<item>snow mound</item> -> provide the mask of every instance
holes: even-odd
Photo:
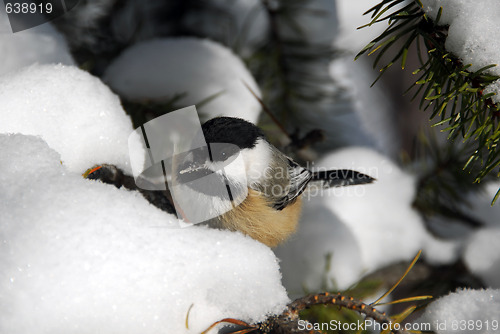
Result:
[[[330,169],[351,169],[377,178],[373,184],[340,188],[327,189],[321,197],[325,205],[330,208],[353,233],[361,246],[362,262],[365,269],[371,271],[394,262],[413,258],[422,246],[427,234],[420,216],[411,207],[415,193],[415,181],[414,177],[404,172],[389,159],[370,149],[364,148],[347,148],[334,153],[319,161],[315,166]]]
[[[361,259],[361,247],[352,231],[330,210],[316,197],[304,203],[302,215],[297,233],[287,242],[277,248],[275,252],[281,261],[280,265],[283,275],[283,283],[290,295],[296,297],[300,297],[306,292],[342,289],[346,289],[358,281],[364,272]]]
[[[16,72],[12,72],[0,78],[0,118],[0,133],[19,133],[39,136],[45,140],[49,146],[59,153],[62,161],[70,171],[82,173],[93,165],[105,163],[113,164],[131,174],[129,158],[128,139],[133,130],[130,119],[123,110],[117,96],[97,78],[73,66],[55,65],[33,65]],[[138,139],[132,142],[134,147],[140,147],[141,143]]]
[[[500,288],[500,245],[498,241],[500,237],[500,227],[490,227],[481,229],[472,235],[467,242],[463,258],[466,265],[471,272],[479,276],[487,286],[495,288]]]
[[[241,60],[228,49],[217,43],[207,40],[195,38],[170,38],[159,39],[138,43],[127,49],[109,66],[104,76],[104,81],[108,83],[112,89],[125,98],[132,100],[144,100],[167,101],[180,94],[184,94],[180,100],[175,103],[181,107],[196,104],[203,121],[218,116],[227,116],[238,117],[256,123],[261,109],[260,104],[245,86],[244,82],[248,84],[256,94],[260,95],[260,91],[252,76]]]
[[[481,290],[474,290],[464,289],[440,298],[429,305],[426,309],[424,314],[417,322],[424,324],[431,324],[432,328],[437,334],[460,333],[473,333],[490,334],[497,333],[500,328],[498,316],[500,313],[500,290],[491,289]]]
[[[225,317],[232,317],[249,321],[263,320],[266,315],[279,313],[288,301],[286,293],[280,282],[281,278],[277,260],[269,248],[239,233],[215,230],[199,226],[183,229],[171,228],[177,224],[175,218],[157,209],[144,200],[140,194],[97,182],[83,179],[80,175],[69,172],[59,161],[59,155],[39,138],[17,134],[13,135],[0,135],[0,183],[3,189],[0,195],[0,296],[0,332],[14,334],[38,333],[65,334],[102,333],[199,333],[212,323]],[[190,306],[189,330],[184,326]]]

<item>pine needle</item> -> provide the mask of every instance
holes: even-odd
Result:
[[[189,307],[186,315],[185,324],[186,329],[189,329],[189,315],[191,310],[194,305],[194,303],[192,303]]]
[[[237,319],[231,318],[225,318],[221,320],[214,323],[210,326],[204,331],[200,334],[206,334],[218,325],[222,323],[230,323],[235,325],[247,327],[247,328],[240,330],[242,331],[235,332],[238,333],[243,334],[248,333],[252,331],[255,331],[256,329],[255,327],[251,326],[245,322]]]
[[[404,273],[401,277],[390,289],[374,302],[369,305],[376,305],[387,296],[394,291],[399,284],[400,284],[410,271],[416,263],[418,260],[421,254],[422,250],[419,250],[419,251]]]
[[[409,307],[401,313],[392,317],[395,323],[399,324],[411,314],[416,308],[416,306],[414,305]],[[388,334],[391,332],[391,328],[388,328],[388,329],[381,332],[380,334]]]
[[[417,296],[399,299],[394,301],[384,303],[380,303],[376,304],[379,306],[386,305],[392,305],[402,303],[418,301],[423,300],[431,299],[434,297],[429,295],[425,295],[423,296]]]

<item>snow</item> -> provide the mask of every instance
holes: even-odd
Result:
[[[498,36],[500,29],[498,25],[498,18],[500,15],[500,3],[496,0],[422,0],[423,7],[426,12],[431,18],[435,19],[440,7],[443,7],[441,19],[438,24],[445,25],[449,25],[449,30],[445,45],[446,49],[460,58],[464,64],[471,64],[470,70],[475,71],[492,64],[500,64],[500,40]],[[500,75],[500,67],[496,66],[488,70],[489,74]],[[500,96],[500,91],[497,84],[488,90],[489,92],[493,90]],[[494,101],[499,102],[499,97],[496,97]]]
[[[322,204],[318,197],[314,197],[305,202],[298,230],[291,240],[280,246],[274,251],[281,260],[280,264],[283,275],[283,283],[290,295],[294,297],[302,296],[306,292],[340,289],[346,289],[358,280],[363,274],[363,267],[361,259],[361,246],[353,233],[329,208]]]
[[[0,77],[0,102],[1,107],[0,140],[0,183],[2,187],[0,198],[0,307],[0,332],[5,333],[152,333],[199,333],[212,323],[228,316],[252,322],[280,312],[289,300],[281,282],[278,261],[269,248],[239,233],[209,229],[204,226],[180,229],[181,222],[150,204],[138,193],[82,178],[81,173],[97,163],[110,163],[129,171],[128,140],[132,130],[130,119],[124,112],[116,95],[98,79],[72,66],[54,65],[33,65]],[[140,138],[131,137],[132,150],[142,151]],[[190,305],[189,330],[184,327]]]
[[[327,152],[344,145],[362,145],[371,146],[371,138],[360,128],[358,115],[354,112],[354,103],[351,95],[345,93],[345,84],[329,71],[332,58],[327,51],[333,47],[333,43],[339,33],[338,25],[337,8],[335,1],[325,0],[314,0],[300,4],[300,8],[292,4],[286,7],[286,11],[277,17],[278,28],[281,39],[292,42],[300,39],[306,41],[308,45],[290,49],[290,51],[284,50],[285,53],[301,54],[301,57],[289,57],[288,72],[291,80],[301,83],[296,88],[297,94],[292,94],[289,98],[294,107],[290,114],[289,122],[291,131],[295,131],[295,127],[299,127],[301,135],[305,135],[310,130],[323,129],[325,140],[315,145],[314,149],[322,153]],[[311,98],[303,98],[301,96],[311,96]],[[318,54],[318,50],[325,50]]]
[[[339,20],[339,28],[340,32],[338,37],[335,41],[335,45],[342,50],[347,50],[354,54],[356,54],[372,40],[378,37],[387,27],[382,24],[377,24],[360,29],[356,29],[370,22],[370,15],[363,15],[363,14],[381,1],[377,0],[358,0],[354,1],[350,0],[336,0]],[[400,5],[394,8],[402,7]]]
[[[140,194],[82,178],[81,173],[93,165],[106,162],[129,171],[128,141],[132,128],[130,120],[121,107],[119,100],[100,80],[72,66],[54,65],[33,65],[0,77],[0,95],[1,115],[0,134],[0,182],[2,189],[0,197],[0,269],[0,333],[7,333],[147,333],[199,333],[212,323],[228,316],[252,322],[280,312],[289,300],[283,287],[277,259],[269,248],[239,233],[215,230],[200,226],[182,229],[178,220],[148,203]],[[142,150],[139,136],[131,139],[132,150]],[[184,327],[190,305],[189,330]]]
[[[108,83],[112,89],[120,95],[131,100],[142,100],[167,101],[179,94],[186,94],[177,103],[179,107],[196,104],[203,120],[223,115],[243,118],[256,124],[260,111],[260,104],[245,86],[243,82],[247,83],[259,96],[260,92],[252,76],[241,60],[228,49],[216,42],[195,38],[164,38],[138,43],[125,50],[108,68],[104,76],[104,81]],[[214,96],[211,101],[206,100]]]
[[[319,161],[314,167],[331,169],[335,168],[344,169],[352,169],[369,175],[376,178],[375,183],[368,185],[339,188],[327,189],[322,197],[325,206],[329,207],[350,229],[361,246],[361,262],[366,271],[373,271],[385,265],[399,261],[412,259],[427,240],[428,236],[421,217],[412,207],[415,194],[415,177],[403,171],[389,159],[373,150],[366,148],[348,148],[336,152]]]
[[[490,181],[483,185],[482,191],[478,193],[472,193],[467,196],[471,204],[470,214],[488,226],[493,226],[500,227],[500,203],[498,200],[492,207],[491,202],[494,197],[496,193],[500,188],[500,181]]]
[[[379,0],[359,0],[355,1],[345,0],[338,0],[337,5],[339,32],[334,41],[335,48],[344,53],[344,55],[333,61],[330,66],[330,74],[346,91],[352,102],[352,108],[358,119],[352,120],[353,124],[359,123],[369,139],[369,144],[364,146],[370,146],[390,157],[398,157],[401,141],[400,135],[397,131],[398,127],[395,107],[387,92],[393,88],[385,86],[384,80],[379,81],[375,86],[370,86],[380,73],[372,68],[372,58],[362,57],[354,61],[355,55],[370,42],[381,34],[388,26],[383,24],[376,24],[361,29],[357,28],[370,22],[370,14],[362,15],[368,10],[379,3]],[[402,3],[392,9],[400,8],[406,4]]]
[[[30,29],[15,33],[12,32],[4,6],[0,6],[0,53],[2,57],[0,64],[0,75],[10,72],[35,63],[43,64],[56,63],[60,63],[73,66],[74,62],[69,52],[67,44],[63,36],[49,23],[43,24]]]
[[[458,333],[476,333],[489,334],[498,333],[499,328],[500,300],[500,290],[494,289],[478,290],[464,289],[450,294],[431,303],[426,309],[423,316],[415,323],[431,324],[433,329],[437,334]]]
[[[40,138],[17,134],[13,135],[0,135],[0,181],[3,190],[0,196],[0,262],[0,332],[13,334],[40,333],[184,333],[199,333],[212,323],[225,317],[233,317],[249,321],[263,320],[267,314],[279,313],[288,300],[286,292],[282,286],[277,260],[269,248],[238,233],[214,230],[199,226],[183,229],[175,228],[177,220],[149,204],[136,192],[125,191],[96,181],[86,180],[61,165],[59,155]],[[185,329],[185,319],[190,305],[189,330]]]
[[[388,265],[403,261],[410,261],[421,248],[426,261],[438,264],[450,263],[457,260],[459,243],[452,241],[441,241],[431,236],[425,228],[422,218],[412,207],[415,194],[415,177],[404,172],[388,158],[369,148],[351,147],[331,153],[310,167],[314,169],[352,169],[369,175],[377,179],[373,184],[327,189],[316,193],[312,191],[305,196],[311,196],[310,200],[304,201],[304,210],[297,235],[275,252],[282,261],[284,284],[291,293],[298,293],[305,287],[310,291],[320,290],[333,287],[345,289],[358,281],[364,275]],[[331,255],[330,263],[326,262],[328,254]]]
[[[500,92],[500,80],[496,80],[485,88],[484,91],[485,96],[487,94],[493,93],[494,94],[491,98],[494,103],[500,103],[500,93],[497,92]]]
[[[401,145],[395,117],[394,112],[382,82],[370,88],[370,86],[376,78],[376,74],[366,58],[361,58],[354,62],[354,53],[343,57],[338,58],[331,62],[329,70],[331,76],[345,91],[347,96],[351,102],[350,106],[353,112],[352,119],[348,122],[349,126],[353,126],[360,127],[368,138],[363,145],[372,147],[390,157],[395,157],[398,153]],[[350,136],[352,132],[346,130],[346,135]]]
[[[429,220],[429,226],[432,226],[432,230],[443,238],[447,239],[449,243],[456,245],[455,254],[462,259],[470,272],[482,280],[487,287],[500,288],[500,248],[497,241],[500,236],[500,202],[491,207],[491,202],[499,187],[500,183],[491,181],[485,184],[477,185],[484,191],[473,191],[465,195],[469,205],[466,208],[466,213],[483,226],[479,228],[473,228],[464,224],[458,220],[433,217]],[[435,253],[434,259],[440,255],[441,250]]]
[[[468,213],[487,224],[476,231],[466,229],[458,235],[444,235],[448,241],[430,236],[419,213],[412,208],[416,190],[416,178],[391,161],[399,147],[398,134],[394,133],[391,107],[380,92],[366,87],[373,81],[365,64],[351,61],[354,54],[379,33],[378,25],[357,31],[353,28],[369,21],[360,14],[379,1],[313,0],[306,5],[312,10],[296,13],[311,43],[333,43],[351,54],[331,62],[323,60],[305,69],[337,80],[338,87],[326,87],[334,93],[346,93],[334,103],[304,103],[303,114],[297,116],[302,132],[307,128],[326,128],[329,140],[323,145],[324,153],[340,142],[377,148],[352,147],[329,153],[311,167],[350,168],[376,177],[374,184],[307,193],[299,228],[292,239],[272,252],[269,248],[239,233],[215,230],[200,226],[184,228],[180,221],[150,205],[140,194],[82,178],[80,174],[94,164],[111,163],[130,173],[129,149],[142,151],[141,139],[128,136],[134,131],[116,96],[101,80],[72,66],[56,65],[50,63],[74,64],[64,40],[49,23],[14,35],[0,26],[0,49],[3,59],[0,70],[0,134],[0,162],[0,316],[0,333],[176,333],[199,333],[215,321],[228,317],[254,322],[281,312],[289,296],[301,296],[306,291],[346,289],[370,272],[401,261],[410,261],[421,248],[427,264],[450,264],[461,258],[469,270],[489,287],[500,288],[500,248],[496,245],[500,235],[500,205],[488,206],[499,183],[486,184],[484,193],[470,195],[472,205]],[[131,100],[167,100],[178,94],[187,93],[179,102],[183,106],[198,103],[221,92],[216,98],[198,107],[204,120],[220,115],[241,117],[257,123],[261,107],[241,81],[247,82],[260,95],[258,86],[242,61],[226,48],[213,41],[194,38],[169,38],[141,42],[127,49],[109,66],[103,80],[117,93]],[[480,7],[473,1],[423,0],[431,16],[438,4],[446,7],[443,22],[450,23],[450,35],[445,45],[476,69],[498,61],[498,41],[486,40],[499,31],[492,19],[499,15],[497,2],[483,0]],[[214,28],[205,35],[239,48],[244,55],[263,42],[270,25],[258,0],[233,1],[225,7],[234,25],[223,25],[205,12],[189,12],[181,24],[195,29]],[[422,319],[429,322],[446,321],[474,319],[484,322],[500,314],[499,289],[481,291],[463,290],[433,302]],[[90,7],[83,13],[94,21],[104,13],[105,6],[93,13]],[[484,93],[500,91],[500,81],[486,89]],[[225,1],[210,0],[210,4],[220,9]],[[283,29],[284,37],[294,37],[295,31]],[[326,15],[313,16],[316,10],[326,10]],[[184,326],[189,308],[189,329]],[[479,9],[483,4],[492,10],[488,12]]]
[[[480,278],[487,286],[495,288],[500,288],[500,246],[498,242],[500,235],[500,226],[490,227],[480,229],[471,236],[467,242],[463,257],[466,265],[469,270]]]
[[[445,45],[446,49],[461,58],[465,64],[472,64],[471,69],[474,71],[486,66],[500,63],[500,41],[497,37],[500,30],[497,19],[500,14],[500,6],[497,0],[481,0],[480,2],[469,0],[423,0],[422,3],[426,12],[431,18],[435,19],[439,8],[443,8],[442,14],[439,24],[445,24],[449,25],[449,30]],[[490,68],[490,72],[500,76],[500,67]]]
[[[128,155],[128,138],[133,130],[129,117],[125,114],[117,96],[97,78],[73,66],[55,65],[33,65],[0,77],[0,119],[0,133],[20,133],[39,136],[61,155],[62,163],[71,171],[81,173],[95,165],[105,163],[113,164],[130,173],[130,165]],[[137,137],[135,146],[140,147],[141,143]]]
[[[485,227],[500,227],[500,202],[496,202],[492,207],[491,202],[500,187],[500,182],[490,181],[486,181],[482,184],[476,184],[477,189],[472,190],[464,196],[466,203],[466,214]],[[473,234],[476,229],[465,224],[461,220],[457,219],[435,216],[429,218],[428,226],[432,229],[432,232],[444,238],[459,240],[465,240],[469,235]]]

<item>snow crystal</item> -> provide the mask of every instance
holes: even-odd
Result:
[[[4,6],[0,6],[0,53],[2,57],[0,64],[0,75],[10,72],[35,63],[43,64],[56,63],[60,63],[73,66],[74,62],[69,52],[67,44],[62,35],[49,23],[44,24],[16,33],[12,33]]]
[[[491,97],[491,98],[494,103],[500,103],[500,80],[496,80],[485,88],[484,91],[485,96],[487,94],[493,93],[496,94]]]
[[[248,321],[262,321],[267,314],[279,313],[288,301],[285,291],[281,284],[277,260],[269,248],[239,233],[215,230],[199,226],[182,229],[170,228],[176,224],[176,219],[151,205],[139,194],[97,182],[83,179],[80,175],[69,172],[60,162],[58,154],[39,138],[17,134],[13,135],[0,135],[0,183],[2,187],[0,200],[0,332],[9,334],[46,333],[56,334],[111,333],[199,333],[212,323],[225,317],[233,317]],[[190,306],[189,330],[184,326]]]
[[[491,227],[481,229],[472,235],[469,239],[466,246],[464,254],[464,261],[469,270],[474,274],[481,278],[486,285],[495,288],[500,288],[500,245],[498,241],[500,238],[500,227]]]
[[[500,327],[498,315],[500,314],[500,290],[493,289],[479,290],[464,289],[450,294],[431,303],[426,309],[424,315],[415,323],[427,324],[431,324],[433,329],[437,334],[458,333],[474,333],[489,334],[498,333]]]
[[[62,161],[69,170],[81,173],[96,164],[112,163],[130,173],[130,165],[128,155],[128,138],[133,130],[130,119],[123,110],[117,96],[97,78],[73,66],[53,65],[34,65],[0,77],[0,118],[0,133],[20,133],[40,136],[55,150],[61,155]]]
[[[178,101],[179,107],[197,104],[197,108],[204,120],[223,115],[243,118],[256,124],[260,111],[260,104],[245,86],[243,82],[247,83],[259,96],[260,92],[252,76],[241,60],[228,49],[217,43],[211,41],[194,38],[171,38],[147,41],[136,44],[124,51],[108,68],[103,79],[120,95],[132,100],[168,100],[179,94],[186,94]]]

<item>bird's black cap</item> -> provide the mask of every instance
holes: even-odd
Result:
[[[228,143],[236,145],[241,149],[252,148],[256,146],[257,139],[265,137],[262,131],[255,125],[243,119],[230,117],[217,117],[205,122],[201,127],[207,143]]]

